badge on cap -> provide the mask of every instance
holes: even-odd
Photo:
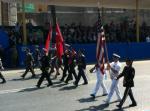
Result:
[[[117,58],[121,58],[120,57],[118,54],[114,53],[113,52],[113,56]]]

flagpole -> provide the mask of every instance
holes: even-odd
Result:
[[[107,61],[109,64],[108,52],[106,42],[106,38],[105,41],[105,48]],[[98,0],[98,4],[97,2],[98,6],[98,9],[100,9],[100,0]],[[102,5],[102,11],[103,11],[103,7],[104,8]],[[102,22],[104,21],[103,19]],[[101,0],[101,1],[102,1],[103,0]],[[98,11],[98,13],[99,13],[99,12]],[[102,15],[103,17],[103,14]],[[102,12],[102,13],[103,13],[103,12]]]

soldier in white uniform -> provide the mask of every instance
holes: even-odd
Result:
[[[108,95],[108,92],[103,82],[103,79],[105,74],[103,74],[100,70],[100,68],[98,64],[96,64],[90,71],[91,73],[94,72],[95,69],[96,73],[97,81],[94,89],[92,93],[92,94],[89,95],[92,96],[93,99],[95,99],[95,97],[100,87],[101,86],[103,90],[103,95],[101,96],[105,96]]]
[[[121,101],[121,95],[119,89],[118,82],[120,81],[116,80],[116,79],[119,74],[121,67],[121,63],[119,61],[120,56],[114,53],[113,56],[113,60],[115,61],[110,64],[108,63],[107,69],[111,70],[110,71],[110,77],[112,81],[111,88],[110,86],[110,91],[105,102],[106,102],[108,105],[114,92],[115,90],[118,100],[116,101]]]

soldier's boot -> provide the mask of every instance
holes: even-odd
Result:
[[[0,77],[2,80],[1,84],[2,83],[6,83],[6,81],[2,74],[0,72]]]

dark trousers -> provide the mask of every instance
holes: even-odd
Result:
[[[63,75],[61,79],[61,81],[65,81],[64,80],[67,75],[66,74],[67,70],[69,73],[69,67],[68,66],[64,66]]]
[[[37,84],[38,87],[39,85],[39,88],[42,83],[44,79],[45,77],[48,82],[48,85],[52,85],[52,82],[48,73],[48,71],[42,71],[42,74]]]
[[[131,87],[126,87],[123,98],[122,99],[119,105],[122,106],[126,99],[129,94],[129,96],[132,102],[132,104],[136,104],[136,102],[133,95]]]
[[[77,81],[76,79],[75,83],[77,86],[81,78],[82,77],[84,81],[84,84],[87,84],[88,82],[88,81],[85,75],[84,69],[79,69],[79,74],[78,72]]]
[[[68,81],[73,79],[72,75],[72,73],[75,79],[76,81],[77,79],[77,75],[74,68],[76,67],[70,67],[69,74],[66,80],[66,83],[68,83]]]
[[[28,66],[27,68],[26,66],[26,70],[25,73],[21,76],[23,77],[27,76],[26,75],[29,71],[30,70],[32,74],[32,76],[35,76],[35,74],[34,70],[32,66]]]
[[[0,71],[0,77],[2,80],[2,82],[6,82],[5,78],[4,77]]]

